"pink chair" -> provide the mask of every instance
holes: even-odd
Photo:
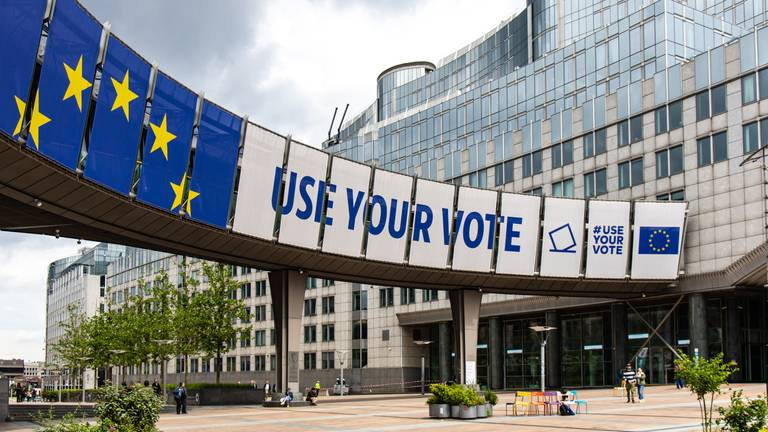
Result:
[[[556,391],[548,391],[544,393],[544,409],[546,414],[550,415],[554,413],[555,415],[559,414],[559,408],[561,404],[559,399],[560,393]]]

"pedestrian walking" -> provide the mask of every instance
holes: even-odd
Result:
[[[680,369],[678,365],[675,365],[674,371],[675,375],[675,381],[676,387],[677,389],[681,389],[685,387],[685,383],[682,377],[679,376]]]
[[[636,374],[638,394],[638,398],[640,402],[644,402],[644,390],[646,383],[646,375],[642,368],[638,368]]]
[[[187,414],[187,392],[184,382],[180,382],[174,391],[174,399],[176,403],[176,409],[177,415],[182,414]]]
[[[628,363],[626,366],[622,376],[625,382],[625,386],[627,394],[627,403],[635,403],[633,390],[636,384],[637,380],[635,371],[632,368],[631,364]]]
[[[162,395],[161,385],[158,383],[157,379],[155,379],[152,384],[152,386],[153,390],[156,395],[156,396],[161,397]]]

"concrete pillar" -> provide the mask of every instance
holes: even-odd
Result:
[[[502,320],[498,317],[490,317],[489,322],[489,384],[492,389],[502,389],[504,385],[504,343],[502,325]]]
[[[627,320],[627,308],[625,304],[621,303],[615,303],[610,306],[611,315],[612,339],[613,358],[611,375],[614,381],[613,384],[618,385],[619,381],[618,372],[624,368],[628,360],[627,353],[627,339],[628,335]]]
[[[2,376],[4,377],[0,377],[0,423],[4,423],[9,416],[9,400],[10,394],[9,381],[8,377]]]
[[[296,271],[282,270],[269,272],[270,291],[272,299],[276,341],[276,382],[279,392],[285,392],[289,387],[293,392],[302,391],[299,387],[299,356],[301,345],[302,330],[301,323],[303,310],[304,292],[308,277]]]
[[[450,299],[454,331],[454,351],[456,355],[456,381],[466,384],[477,384],[476,370],[477,360],[477,344],[480,308],[482,293],[477,290],[462,289],[450,291]],[[474,374],[467,374],[467,366],[474,369]]]
[[[560,334],[562,331],[559,321],[559,315],[557,311],[546,311],[545,318],[546,326],[556,327],[556,330],[549,331],[547,336],[546,355],[546,386],[550,389],[560,389],[561,385],[561,339]]]
[[[694,356],[697,348],[700,357],[708,357],[707,338],[706,313],[706,303],[703,294],[699,293],[689,295],[689,321],[690,343],[689,347],[691,356]]]
[[[451,362],[452,343],[451,338],[451,330],[449,322],[440,322],[438,325],[438,334],[439,370],[440,382],[446,382],[452,379]]]
[[[738,299],[730,296],[727,300],[727,320],[725,324],[726,328],[725,341],[725,361],[732,360],[736,362],[740,369],[731,376],[730,380],[734,382],[739,382],[743,381],[743,374],[741,370],[745,367],[742,363],[742,352],[741,348],[742,344],[741,331],[739,317]]]

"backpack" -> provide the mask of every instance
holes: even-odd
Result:
[[[559,414],[562,416],[570,416],[575,415],[575,412],[568,405],[562,404],[559,408]]]
[[[178,400],[182,399],[181,398],[182,393],[181,388],[176,388],[173,393],[174,397],[174,399]]]

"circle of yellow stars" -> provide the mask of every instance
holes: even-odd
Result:
[[[653,230],[648,238],[648,246],[655,252],[664,252],[670,246],[671,240],[669,233],[664,230],[658,229]],[[665,244],[657,247],[654,240],[658,238]],[[661,237],[657,237],[660,233]]]

